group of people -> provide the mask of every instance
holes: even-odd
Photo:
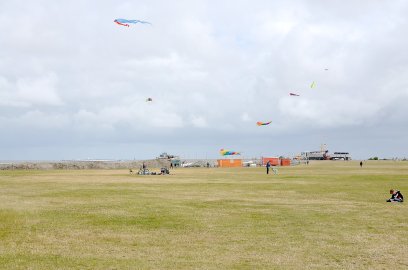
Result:
[[[386,201],[388,202],[403,202],[403,194],[398,190],[390,189],[391,198]],[[269,160],[266,164],[266,173],[269,174],[269,171],[271,166],[271,162]],[[143,163],[141,169],[142,172],[143,170],[143,174],[147,174],[146,173],[147,168],[145,163]],[[160,174],[169,174],[169,170],[166,168],[162,168]],[[277,175],[278,171],[276,168],[272,167],[272,170],[275,175],[276,173]],[[130,173],[132,174],[133,172],[130,168]],[[362,167],[362,162],[360,162],[360,166]],[[209,167],[209,163],[207,163],[207,167]],[[173,167],[171,163],[170,169],[171,168]]]
[[[142,165],[139,170],[137,174],[142,175],[161,175],[170,174],[170,172],[168,168],[167,167],[163,167],[160,169],[160,173],[152,172],[151,173],[147,167],[147,166],[143,161]],[[131,169],[129,169],[129,173],[132,174],[133,174],[133,170]],[[172,163],[170,167],[171,169],[173,168]]]

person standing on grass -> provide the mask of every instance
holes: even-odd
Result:
[[[363,165],[363,162],[361,160],[360,162],[360,167],[364,166]]]
[[[269,169],[271,165],[269,159],[266,165],[266,171],[268,175],[269,173]]]

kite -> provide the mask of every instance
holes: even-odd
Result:
[[[301,96],[299,94],[291,93],[290,92],[290,96]]]
[[[315,86],[315,83],[314,80],[310,86],[312,88],[316,87]]]
[[[220,155],[226,156],[227,155],[240,155],[240,154],[239,152],[235,152],[223,149],[220,150]]]
[[[126,27],[130,27],[129,23],[130,24],[131,23],[135,24],[139,23],[146,24],[150,24],[151,26],[151,23],[146,21],[136,20],[119,19],[116,19],[113,21],[119,25],[126,26]]]
[[[273,121],[268,121],[270,122],[259,122],[255,123],[259,126],[268,125]]]
[[[148,98],[147,97],[146,102],[152,102],[153,101],[152,98]]]

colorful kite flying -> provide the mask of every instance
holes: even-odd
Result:
[[[301,96],[299,95],[294,93],[290,93],[290,96]]]
[[[240,155],[240,154],[239,152],[235,152],[223,149],[220,150],[220,155],[224,156],[229,155]]]
[[[131,26],[128,24],[132,23],[135,24],[139,23],[144,24],[150,24],[151,26],[151,23],[146,21],[136,20],[119,19],[116,19],[113,21],[119,25],[129,27]]]
[[[259,126],[269,125],[272,121],[268,121],[270,122],[257,122],[256,124]]]
[[[312,88],[316,87],[315,86],[315,83],[314,80],[310,86]]]

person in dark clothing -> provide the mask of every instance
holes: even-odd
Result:
[[[147,167],[144,161],[142,164],[142,174],[144,175],[148,174],[147,171],[148,173]]]
[[[364,166],[363,165],[363,162],[361,160],[360,162],[360,167]]]
[[[394,190],[392,189],[390,190],[391,198],[386,201],[388,202],[403,202],[403,197],[402,193],[398,190]]]
[[[269,169],[271,165],[269,159],[266,165],[266,169],[268,175],[269,173]]]

